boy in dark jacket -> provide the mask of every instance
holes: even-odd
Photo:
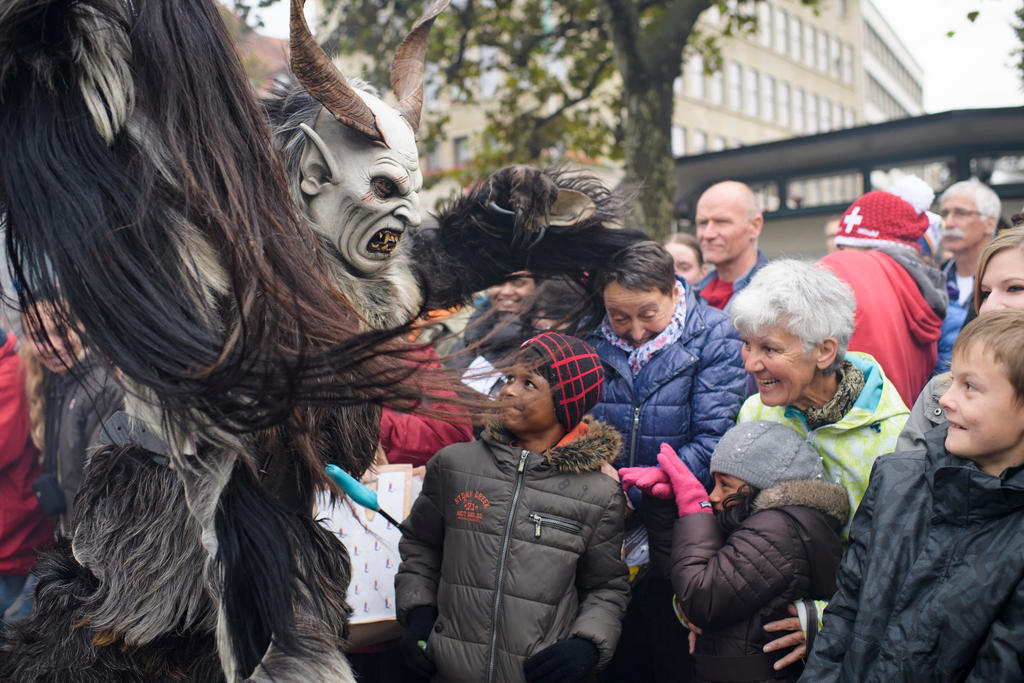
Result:
[[[848,550],[837,573],[837,591],[824,614],[823,628],[809,657],[803,681],[1024,681],[1024,481],[1024,310],[1003,310],[984,314],[963,328],[952,352],[952,385],[940,400],[949,421],[926,433],[926,449],[888,454],[876,460],[867,491],[851,525]]]
[[[428,464],[422,491],[405,523],[399,548],[403,560],[396,578],[397,616],[406,629],[401,648],[411,666],[439,681],[543,682],[576,681],[607,662],[614,651],[629,596],[627,570],[620,557],[625,500],[615,479],[603,472],[619,453],[620,441],[616,430],[582,416],[597,403],[604,375],[599,358],[584,341],[548,331],[524,343],[500,396],[505,402],[499,426],[488,428],[481,440],[444,447]]]

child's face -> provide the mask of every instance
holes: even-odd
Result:
[[[953,356],[951,372],[953,380],[949,390],[940,398],[940,404],[945,410],[949,425],[945,446],[950,453],[973,461],[985,472],[998,476],[1007,468],[1024,463],[1024,407],[1017,400],[1016,392],[1005,376],[1005,368],[987,351],[982,343],[976,342]]]
[[[499,398],[508,401],[508,405],[501,410],[502,426],[520,439],[529,434],[538,434],[554,428],[559,424],[555,414],[553,398],[550,386],[546,378],[521,363],[517,363],[512,369],[499,393]]]
[[[715,486],[709,497],[715,511],[722,511],[725,501],[731,496],[739,492],[745,487],[749,486],[746,482],[736,477],[729,475],[715,472],[711,474],[714,478]]]

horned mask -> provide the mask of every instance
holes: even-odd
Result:
[[[300,126],[308,139],[299,164],[302,209],[320,235],[338,250],[341,260],[362,273],[370,274],[386,267],[406,230],[418,227],[422,217],[418,194],[423,182],[416,145],[416,135],[422,107],[424,61],[429,31],[437,15],[447,7],[449,0],[437,0],[400,45],[391,64],[391,86],[399,104],[393,108],[372,93],[352,87],[313,38],[303,15],[304,0],[291,0],[291,66],[296,78],[322,106],[312,126]]]

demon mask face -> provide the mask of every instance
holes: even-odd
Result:
[[[427,37],[434,19],[447,5],[449,0],[437,0],[400,45],[392,62],[391,85],[398,102],[395,109],[367,91],[353,88],[313,39],[302,13],[303,0],[291,0],[291,59],[293,72],[312,97],[323,105],[312,126],[301,125],[308,140],[299,163],[302,204],[315,229],[336,248],[342,260],[358,272],[369,274],[386,267],[405,232],[420,225],[421,215],[418,193],[422,187],[415,133],[419,123],[423,94],[423,66]]]
[[[313,129],[303,125],[308,141],[300,160],[301,190],[306,212],[316,230],[337,249],[342,260],[359,272],[369,274],[385,266],[407,230],[421,225],[421,211],[418,194],[423,185],[414,134],[408,123],[394,110],[369,93],[356,91],[372,111],[386,142],[374,141],[335,120],[326,110],[320,110]]]

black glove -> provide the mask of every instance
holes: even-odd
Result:
[[[560,683],[564,681],[577,681],[584,677],[594,666],[597,662],[599,654],[597,648],[589,641],[576,636],[556,643],[527,659],[523,666],[526,679],[532,683]]]
[[[399,648],[406,665],[412,670],[423,677],[430,678],[436,670],[436,666],[426,655],[419,643],[424,642],[428,639],[433,625],[438,615],[438,611],[436,607],[428,605],[421,605],[411,609],[407,616],[405,630],[400,643]]]

